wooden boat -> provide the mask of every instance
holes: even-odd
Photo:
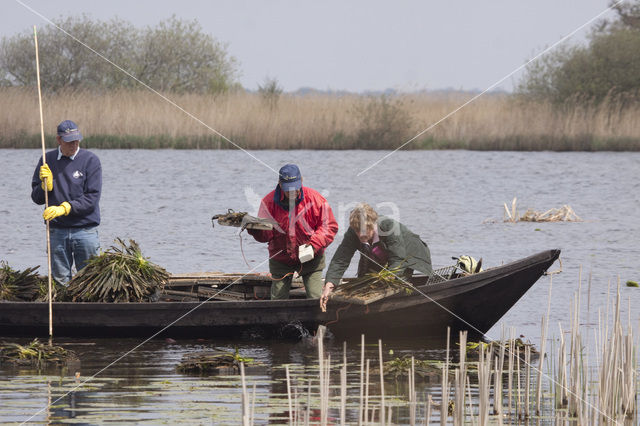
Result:
[[[122,336],[156,336],[213,338],[218,337],[244,338],[285,336],[293,329],[315,330],[318,325],[326,325],[334,335],[343,336],[366,334],[367,338],[412,337],[432,337],[445,335],[449,326],[452,331],[469,330],[472,335],[481,335],[490,329],[558,259],[560,250],[549,250],[474,274],[433,283],[426,276],[414,276],[411,280],[416,289],[410,294],[403,292],[373,301],[330,300],[326,314],[320,311],[318,299],[304,299],[304,289],[294,289],[290,300],[268,301],[270,279],[263,275],[247,275],[231,274],[175,276],[160,301],[144,303],[97,303],[53,302],[53,336],[89,336],[93,337]],[[48,335],[48,304],[40,302],[0,302],[0,335],[44,336]]]

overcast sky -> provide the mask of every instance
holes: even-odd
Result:
[[[275,78],[287,92],[306,86],[321,90],[346,90],[356,92],[391,88],[404,91],[445,89],[485,90],[546,48],[579,28],[606,9],[610,0],[458,0],[424,1],[328,0],[318,1],[230,0],[226,1],[184,0],[176,1],[140,0],[3,0],[0,20],[0,35],[9,36],[48,24],[39,14],[49,19],[85,13],[93,19],[106,20],[118,16],[138,26],[153,26],[174,14],[179,18],[197,19],[205,31],[228,45],[229,53],[239,60],[241,73],[240,82],[246,88],[255,89],[268,78]],[[523,74],[520,70],[496,88],[511,90]],[[569,39],[571,43],[583,43],[592,23]],[[602,17],[615,16],[611,11]]]

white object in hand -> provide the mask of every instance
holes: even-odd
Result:
[[[301,245],[298,249],[299,253],[298,254],[300,262],[303,263],[307,262],[313,259],[314,255],[313,248],[311,245],[307,244],[303,245]]]

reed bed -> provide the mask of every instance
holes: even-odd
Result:
[[[146,91],[121,90],[98,93],[73,92],[44,95],[43,104],[48,146],[55,146],[54,129],[62,119],[72,118],[82,129],[86,145],[95,148],[107,148],[246,149],[394,149],[420,133],[406,148],[411,149],[531,150],[584,151],[608,150],[623,151],[640,151],[640,106],[625,106],[613,98],[598,104],[584,103],[560,108],[549,104],[517,101],[512,95],[485,94],[434,127],[430,127],[472,98],[473,94],[457,93],[442,95],[425,93],[397,95],[387,98],[350,94],[281,94],[275,103],[266,103],[260,94],[240,91],[225,95],[166,94],[162,96]],[[38,103],[35,88],[0,88],[0,148],[36,148],[40,146]]]
[[[451,344],[448,338],[444,360],[440,362],[441,374],[440,385],[424,388],[424,393],[416,390],[416,366],[420,362],[413,357],[401,360],[407,374],[399,377],[393,369],[399,364],[383,360],[383,342],[378,341],[376,354],[371,351],[365,352],[365,336],[361,338],[360,358],[352,363],[348,363],[346,343],[342,346],[342,362],[331,364],[331,354],[325,352],[323,327],[317,333],[318,363],[317,368],[285,365],[286,389],[285,400],[277,403],[284,414],[277,418],[288,420],[289,425],[328,424],[409,424],[413,425],[432,424],[612,424],[635,425],[638,421],[637,397],[640,391],[638,379],[638,342],[634,335],[630,317],[625,323],[620,317],[620,285],[611,312],[600,313],[600,321],[595,343],[597,362],[593,367],[589,362],[586,347],[588,340],[583,338],[578,314],[581,303],[578,290],[571,308],[569,330],[560,329],[556,355],[553,344],[550,350],[546,349],[547,319],[543,317],[540,350],[536,359],[532,355],[532,346],[517,343],[515,329],[503,334],[501,341],[478,345],[478,358],[468,359],[466,333],[460,333],[457,362],[451,352]],[[243,375],[243,419],[250,419],[255,408],[244,403],[251,400]],[[388,391],[392,384],[406,379],[406,386],[400,395]]]

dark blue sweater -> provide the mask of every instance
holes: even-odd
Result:
[[[46,152],[46,160],[53,176],[53,190],[48,193],[48,202],[49,206],[59,205],[66,201],[71,205],[71,212],[66,216],[60,216],[50,221],[50,226],[59,228],[96,226],[100,224],[100,217],[99,200],[101,195],[102,179],[102,171],[100,161],[96,155],[84,149],[79,149],[73,160],[68,157],[63,156],[58,160],[58,149]],[[39,176],[39,171],[43,161],[41,157],[34,172],[32,180],[32,189],[31,198],[37,204],[41,205],[45,203],[45,197]]]

